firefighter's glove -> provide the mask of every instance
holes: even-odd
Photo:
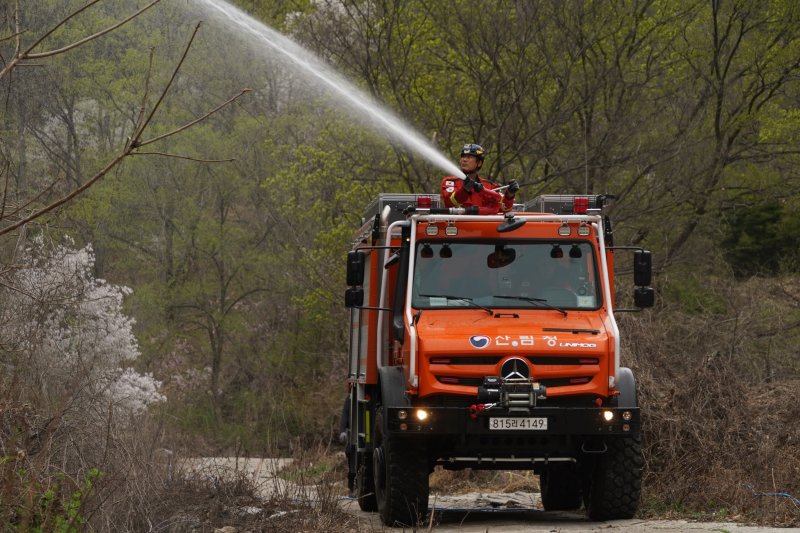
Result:
[[[482,191],[484,187],[483,186],[479,179],[473,180],[468,177],[467,176],[464,180],[463,188],[469,193],[478,192]]]
[[[507,189],[507,196],[512,197],[514,197],[516,193],[520,188],[520,186],[516,180],[514,179],[513,179],[509,181]]]
[[[347,432],[341,432],[338,437],[339,443],[343,445],[347,443],[348,437]]]

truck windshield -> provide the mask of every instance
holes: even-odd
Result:
[[[493,309],[547,309],[553,307],[563,309],[597,309],[602,302],[595,257],[592,245],[585,241],[505,241],[501,242],[431,241],[418,243],[413,276],[412,307],[419,309],[448,308],[473,308],[477,306]]]

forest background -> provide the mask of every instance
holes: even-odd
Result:
[[[347,314],[343,308],[344,258],[365,206],[379,192],[436,192],[444,172],[386,135],[268,52],[220,23],[202,2],[160,0],[125,25],[63,53],[12,59],[88,1],[37,0],[0,4],[0,181],[2,185],[0,286],[4,516],[36,521],[40,507],[7,505],[22,493],[63,499],[60,512],[85,505],[92,485],[123,491],[138,460],[162,445],[198,453],[226,450],[258,456],[329,444],[336,434],[346,366]],[[622,318],[625,360],[638,377],[645,422],[645,509],[712,510],[780,523],[797,523],[800,476],[800,308],[796,211],[800,206],[800,5],[790,0],[672,1],[651,0],[597,1],[237,0],[240,8],[297,40],[403,119],[453,161],[464,142],[478,142],[488,150],[484,173],[499,181],[518,179],[523,201],[540,194],[607,193],[617,197],[611,208],[616,244],[643,246],[655,253],[657,308]],[[58,49],[126,19],[147,2],[98,1],[47,36],[32,53]],[[102,500],[88,520],[137,524],[148,505]],[[230,99],[230,103],[187,129],[171,133]],[[620,298],[628,297],[624,266],[620,266]],[[166,135],[152,144],[130,143]],[[180,64],[198,22],[203,22]]]

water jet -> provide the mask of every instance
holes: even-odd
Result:
[[[440,169],[444,170],[449,175],[463,176],[461,170],[417,132],[386,108],[342,76],[311,52],[280,32],[257,20],[223,0],[197,0],[196,4],[208,15],[214,15],[216,19],[230,28],[237,30],[259,45],[266,46],[288,65],[310,82],[315,82],[354,112],[365,118],[374,129],[389,136]]]

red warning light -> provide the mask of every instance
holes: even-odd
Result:
[[[585,197],[577,197],[574,199],[573,210],[574,214],[586,214],[588,210],[589,206],[589,198]]]

